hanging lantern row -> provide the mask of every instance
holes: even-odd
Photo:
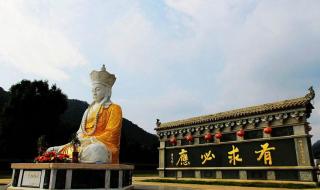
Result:
[[[213,135],[209,132],[204,135],[204,138],[206,142],[210,142],[213,139]],[[175,136],[172,136],[169,140],[169,141],[171,145],[175,145],[177,144],[177,140]],[[271,134],[272,132],[272,128],[269,126],[265,128],[264,127],[263,132],[266,134]],[[244,137],[245,133],[246,132],[242,129],[240,129],[240,130],[236,132],[236,135],[240,137]],[[189,134],[185,136],[185,140],[189,142],[192,142],[194,139],[192,135],[193,134]],[[222,137],[222,133],[220,132],[216,132],[214,136],[217,139],[221,139]]]

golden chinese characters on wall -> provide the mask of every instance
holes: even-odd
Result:
[[[228,145],[225,152],[219,152],[215,151],[211,148],[206,149],[208,150],[203,150],[198,153],[198,157],[197,155],[190,157],[188,149],[179,149],[179,151],[175,153],[170,153],[169,159],[172,167],[175,162],[175,166],[180,167],[191,167],[193,162],[200,162],[202,166],[206,166],[214,164],[216,157],[215,153],[226,157],[227,161],[230,166],[239,166],[245,164],[242,156],[249,156],[247,153],[243,154],[241,153],[241,149],[235,145]],[[250,150],[252,156],[254,156],[257,163],[264,162],[261,164],[268,166],[272,166],[273,163],[272,158],[272,151],[276,151],[276,147],[273,147],[267,142],[263,144],[258,145],[262,148],[260,149],[255,148]],[[221,162],[221,159],[216,161]],[[198,158],[200,160],[194,160]]]

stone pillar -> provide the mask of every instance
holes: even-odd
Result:
[[[177,146],[181,146],[181,138],[183,138],[183,134],[178,134],[180,135],[177,135],[176,139],[177,137]]]
[[[182,178],[182,171],[180,170],[181,171],[177,171],[177,178]]]
[[[195,170],[195,178],[201,178],[201,174],[200,170]]]
[[[66,174],[65,189],[71,189],[72,175],[72,170],[67,170]],[[107,170],[105,174],[105,184],[109,185],[107,183],[110,181],[110,170]],[[105,185],[106,188],[109,188],[109,186],[108,187]]]
[[[275,175],[275,171],[267,171],[267,180],[275,180],[276,179]]]
[[[239,178],[242,180],[247,180],[247,172],[244,170],[240,170],[239,173]]]
[[[159,176],[160,178],[164,178],[165,177],[165,173],[164,170],[159,170]]]
[[[221,170],[217,170],[216,173],[216,179],[222,179],[222,171]]]
[[[295,139],[294,138],[296,151],[298,166],[313,166],[313,160],[311,160],[309,151],[311,151],[310,148],[311,148],[308,143],[308,138],[310,137],[300,137]],[[299,171],[299,179],[302,181],[313,181],[314,179],[313,175],[314,175],[313,171],[311,170],[307,170],[303,171]],[[307,134],[304,123],[303,125],[293,126],[294,135],[303,135]]]
[[[118,188],[121,189],[122,189],[123,185],[123,171],[121,170],[119,171],[118,180]]]
[[[159,154],[159,177],[163,177],[161,178],[165,177],[164,174],[164,170],[163,170],[165,166],[164,167],[165,162],[164,164],[165,156],[165,141],[160,141]]]
[[[243,141],[245,139],[243,137],[239,137],[237,134],[236,137],[237,139],[235,140],[239,141]]]
[[[293,129],[294,135],[305,135],[306,133],[305,126],[303,125],[299,125],[297,126],[293,126]]]
[[[298,166],[311,166],[309,152],[310,151],[308,146],[307,139],[306,137],[302,137],[300,138],[296,138],[294,139],[295,143],[295,146],[297,157]]]
[[[111,171],[110,170],[106,170],[105,173],[105,189],[110,189],[110,179]],[[67,189],[71,189],[71,182],[70,184],[70,188],[69,185],[66,185],[65,188]],[[71,178],[72,180],[72,175]]]
[[[181,139],[177,139],[177,146],[181,146]]]
[[[159,149],[159,168],[164,168],[164,158],[165,160],[164,156],[165,157],[164,153],[164,149]]]
[[[197,138],[194,138],[194,143],[195,145],[199,144],[199,137],[195,137]]]
[[[17,187],[21,187],[22,180],[23,170],[24,169],[20,169],[19,174],[18,182]]]
[[[57,170],[55,169],[51,169],[50,178],[49,189],[54,189],[55,188],[56,178]]]
[[[268,134],[263,131],[265,129],[262,129],[263,137],[264,138],[270,138],[271,136],[271,134]]]
[[[198,136],[201,134],[200,133],[200,131],[197,131],[194,133],[195,134],[193,135],[198,137],[196,137],[194,139],[194,144],[196,145],[200,143],[200,140]]]
[[[299,171],[299,177],[301,181],[313,181],[313,175],[312,171]]]

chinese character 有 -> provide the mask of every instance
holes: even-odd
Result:
[[[209,150],[209,151],[203,154],[201,154],[202,164],[203,165],[208,161],[213,159],[214,157],[215,159],[215,156],[212,152],[211,154],[211,150]]]
[[[275,150],[275,147],[270,147],[269,149],[269,143],[264,143],[266,144],[260,145],[262,149],[263,150],[257,151],[255,151],[255,154],[259,154],[260,153],[259,157],[257,159],[259,162],[262,158],[263,156],[264,158],[264,164],[267,165],[272,165],[272,158],[270,150]]]
[[[189,166],[190,164],[188,157],[187,150],[183,149],[181,149],[181,151],[179,153],[180,156],[178,162],[176,163],[177,167],[178,165],[183,166]]]
[[[228,152],[228,155],[229,163],[233,165],[236,165],[236,162],[242,162],[242,158],[239,158],[239,154],[237,153],[239,153],[239,149],[233,145],[232,146],[232,150]]]

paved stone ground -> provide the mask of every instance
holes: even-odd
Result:
[[[181,184],[168,184],[158,183],[160,184],[154,183],[139,183],[134,185],[134,190],[272,190],[272,188],[259,188],[249,187],[229,186],[223,186],[201,185]],[[5,190],[5,187],[7,186],[1,185],[0,186],[0,190]],[[289,189],[278,188],[276,189],[279,190],[287,190]]]
[[[164,183],[144,182],[140,181],[142,180],[149,179],[153,179],[156,177],[134,177],[133,179],[133,183],[135,187],[135,190],[270,190],[274,189],[279,190],[288,190],[288,188],[270,188],[265,187],[265,188],[259,187],[255,187],[235,186],[231,186],[213,185],[209,185],[189,184],[184,184]],[[318,189],[319,190],[319,188],[312,188],[311,190],[316,189],[314,190]]]
[[[187,184],[183,184],[163,183],[145,182],[141,182],[141,180],[146,179],[146,177],[134,177],[133,179],[133,183],[135,187],[134,189],[137,190],[271,190],[275,188],[266,188],[251,187],[231,186],[211,185],[205,185]],[[10,179],[0,179],[0,190],[4,190],[5,189],[5,185],[3,184],[7,184],[10,183]],[[283,188],[276,188],[278,190],[287,190],[289,189]],[[315,190],[317,189],[319,190],[319,188],[315,188]]]
[[[144,184],[134,185],[135,188],[133,189],[138,190],[259,190],[273,190],[270,188],[259,188],[249,187],[229,186],[220,186],[206,185],[202,185],[182,184],[167,184],[161,183],[159,184],[155,183],[151,185],[146,183],[147,184]],[[279,190],[288,190],[286,189],[280,189],[279,187]]]

